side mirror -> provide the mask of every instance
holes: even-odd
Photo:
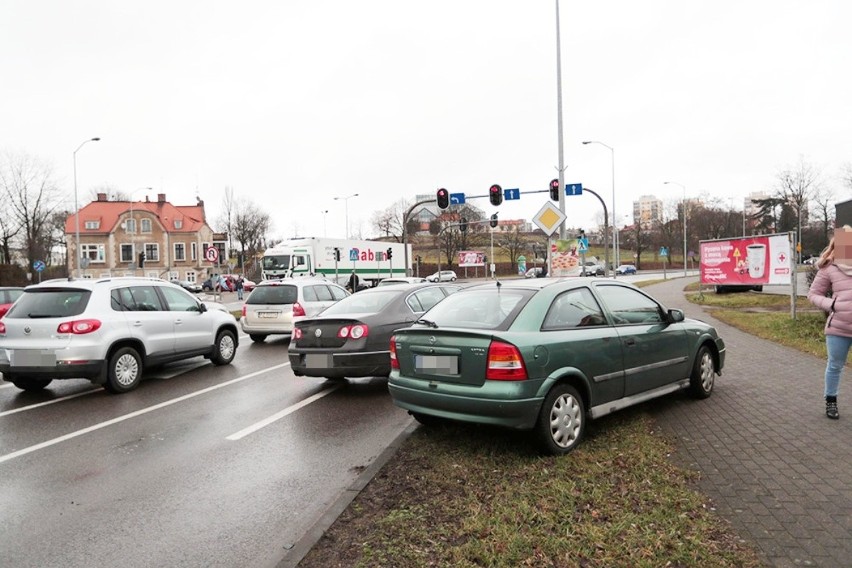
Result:
[[[679,309],[669,309],[667,313],[669,323],[676,323],[681,322],[685,320],[685,316],[683,311]]]
[[[202,303],[199,303],[199,311],[202,313],[204,313],[208,311],[206,304]]]

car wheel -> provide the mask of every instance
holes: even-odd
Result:
[[[449,279],[453,282],[454,282],[458,279],[454,276]]]
[[[542,448],[546,453],[554,455],[562,455],[571,452],[581,441],[584,435],[586,419],[584,402],[574,387],[563,383],[553,387],[545,398],[539,414],[538,422],[535,428],[535,434]]]
[[[446,423],[446,420],[440,417],[415,412],[411,412],[411,414],[415,419],[416,421],[422,425],[429,427],[439,426],[440,425]]]
[[[14,379],[9,379],[16,387],[27,392],[40,392],[52,382],[52,379],[21,378]]]
[[[250,338],[253,342],[260,343],[264,342],[267,336],[262,334],[250,334]]]
[[[762,292],[763,290],[763,286],[761,285],[757,285],[759,286],[755,286],[754,289],[755,291]]]
[[[216,365],[225,365],[230,364],[234,357],[236,352],[236,342],[234,334],[229,330],[223,330],[218,333],[214,346],[213,353],[210,360]]]
[[[131,347],[122,347],[113,353],[108,362],[107,380],[103,387],[109,392],[117,394],[128,392],[138,387],[142,377],[142,366],[141,359],[137,351]]]
[[[708,398],[712,393],[715,381],[716,370],[714,360],[711,351],[706,345],[702,345],[699,349],[690,378],[690,389],[694,397],[702,399]]]

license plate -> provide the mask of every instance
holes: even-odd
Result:
[[[415,355],[415,371],[422,373],[436,373],[458,375],[458,356],[441,355],[437,356],[429,355]]]
[[[333,367],[332,356],[327,354],[307,354],[305,361],[306,367],[313,368],[329,368]]]
[[[278,316],[278,312],[258,312],[258,317],[261,318],[277,318]]]
[[[10,362],[12,366],[56,366],[56,357],[54,353],[49,351],[35,350],[14,350]]]

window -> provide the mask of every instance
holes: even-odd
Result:
[[[197,252],[198,251],[197,244],[196,242],[192,242],[190,245],[190,251],[191,257],[189,258],[193,261],[197,260],[198,257]]]
[[[551,330],[602,325],[606,324],[605,318],[597,302],[589,289],[584,288],[567,291],[554,299],[542,325],[542,330]]]
[[[183,290],[165,287],[161,287],[160,290],[165,298],[169,311],[199,312],[198,302]]]
[[[312,286],[314,292],[316,296],[319,301],[332,301],[333,299],[332,295],[327,286],[323,285]]]
[[[658,323],[664,321],[663,314],[659,304],[639,291],[622,286],[600,285],[597,289],[607,307],[613,315],[616,324]]]
[[[95,230],[99,229],[100,225],[100,221],[86,221],[85,224],[85,229],[90,230]]]
[[[438,286],[417,291],[406,299],[406,302],[413,312],[425,312],[445,297],[443,292]]]
[[[159,245],[156,243],[145,243],[145,248],[146,262],[155,262],[159,261]]]
[[[335,301],[338,301],[348,296],[348,294],[345,289],[341,288],[337,286],[329,286],[329,290],[330,289]]]
[[[142,219],[141,222],[141,232],[144,233],[151,233],[152,231],[152,223],[150,219]]]
[[[83,257],[87,258],[91,262],[101,263],[105,262],[105,245],[101,244],[83,244],[81,247]]]
[[[197,281],[197,276],[195,272],[193,271],[187,271],[186,274],[186,280],[191,283],[196,283]]]
[[[186,261],[186,248],[185,243],[174,243],[174,261]]]
[[[111,305],[113,310],[120,311],[163,311],[162,305],[154,287],[152,286],[134,286],[132,287],[122,288],[116,289],[111,292]]]
[[[181,229],[182,227],[182,220],[175,220],[174,223],[174,228],[177,229]]]
[[[120,244],[120,262],[134,262],[135,258],[134,249],[134,244]]]
[[[135,233],[136,231],[136,220],[132,218],[130,218],[125,221],[125,232],[130,233]]]

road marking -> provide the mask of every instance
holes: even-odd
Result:
[[[237,383],[259,375],[285,367],[290,365],[289,361],[245,375],[220,384],[216,385],[161,403],[108,420],[88,427],[5,455],[0,456],[0,464],[13,459],[60,443],[109,426],[167,407],[172,405]]]
[[[236,441],[264,427],[269,425],[299,409],[325,396],[338,389],[342,385],[336,385],[326,390],[322,391],[267,418],[236,433],[226,437],[227,440]]]
[[[95,392],[99,392],[103,390],[100,386],[86,391],[61,397],[47,401],[33,404],[1,412],[0,413],[0,417],[9,415],[20,412],[37,408],[56,403],[91,394]]]

